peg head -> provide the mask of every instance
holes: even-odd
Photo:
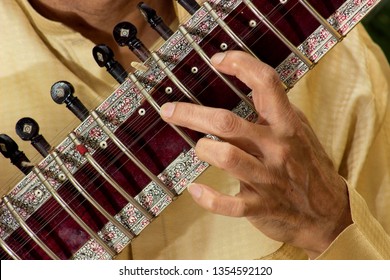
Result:
[[[75,91],[73,85],[66,81],[58,81],[60,82],[56,82],[51,88],[51,96],[54,101],[58,104],[63,104],[69,97],[73,96],[73,94]]]
[[[0,151],[3,155],[5,158],[9,158],[12,164],[16,166],[19,169],[25,174],[27,175],[32,170],[32,166],[29,160],[23,152],[19,150],[19,148],[15,141],[12,138],[5,134],[0,134]]]
[[[200,8],[200,5],[194,0],[176,0],[178,3],[192,15]]]
[[[114,60],[114,54],[112,50],[107,45],[103,44],[99,44],[94,47],[92,51],[94,59],[100,67],[104,67],[108,65],[107,64]]]
[[[6,158],[10,158],[17,152],[19,148],[15,141],[12,138],[5,134],[0,134],[0,151],[3,155]]]
[[[137,34],[137,30],[135,26],[129,22],[120,22],[114,27],[113,34],[115,40],[119,45],[120,46],[128,46],[132,49],[136,48],[135,43],[136,45],[139,41],[136,36]]]
[[[156,11],[143,2],[140,2],[137,6],[139,10],[146,20],[153,28],[155,27],[162,22],[162,19],[158,16]]]
[[[73,85],[66,81],[59,81],[52,85],[51,90],[51,97],[57,104],[61,104],[65,103],[67,108],[81,120],[84,121],[89,115],[89,111],[77,97],[72,94],[75,92]]]
[[[39,126],[37,122],[33,119],[28,117],[27,117],[20,119],[16,124],[16,132],[21,139],[26,141],[30,141],[32,140],[39,135]]]

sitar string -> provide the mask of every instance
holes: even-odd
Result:
[[[157,114],[156,113],[156,115],[157,115]],[[97,176],[96,175],[96,177],[97,177]]]
[[[141,117],[137,117],[132,121],[124,126],[125,129],[122,129],[122,131],[126,131],[126,129],[131,128],[135,131],[139,131],[139,128],[143,126],[150,121],[154,124],[159,117],[159,116],[154,110],[150,110],[145,116]],[[163,96],[156,100],[160,103],[164,103],[169,100],[167,96]],[[75,199],[79,194],[76,189],[72,194],[68,194],[69,198]],[[124,132],[122,132],[117,135],[120,138],[125,137]],[[250,36],[251,33],[255,32],[255,30],[251,30],[244,38]],[[117,157],[122,153],[118,150],[114,157],[115,158]],[[88,170],[89,176],[94,174],[93,170],[89,171]],[[134,143],[130,142],[130,146],[134,145],[137,141],[135,139]],[[95,173],[95,181],[100,176]],[[103,186],[105,184],[101,183],[97,188],[97,189]],[[143,145],[147,145],[152,139],[150,139]],[[109,164],[114,164],[116,160],[112,160]],[[128,135],[126,137],[131,139],[132,135]],[[53,203],[53,206],[49,210],[56,208]],[[100,156],[104,157],[105,156],[104,152]],[[180,98],[176,101],[180,101],[184,98]],[[90,184],[93,185],[93,180],[91,180]],[[261,24],[259,22],[259,26],[256,28],[260,28]],[[140,138],[144,135],[139,135],[138,138]],[[273,12],[278,9],[274,8]],[[263,33],[260,37],[264,37]],[[184,79],[185,82],[188,79]],[[141,105],[137,109],[143,106]],[[142,122],[138,121],[142,119]],[[84,202],[80,202],[81,205]],[[46,220],[46,226],[48,221]],[[157,125],[153,124],[152,126]],[[219,32],[223,32],[222,30]],[[136,114],[136,112],[133,113]],[[58,209],[58,204],[57,207]]]

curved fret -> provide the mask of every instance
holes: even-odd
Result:
[[[238,46],[246,52],[257,58],[258,58],[256,54],[237,36],[235,32],[233,32],[231,28],[224,22],[214,10],[208,2],[205,2],[203,5],[212,17],[218,24],[234,41]]]
[[[179,26],[179,30],[183,35],[186,40],[191,44],[193,48],[207,65],[211,68],[223,82],[238,96],[254,111],[256,111],[252,101],[241,91],[237,88],[227,79],[225,75],[216,70],[216,69],[211,63],[210,59],[202,49],[195,41],[187,30],[184,26]]]
[[[130,230],[121,224],[116,218],[111,215],[92,197],[79,183],[69,171],[62,160],[61,160],[59,154],[58,156],[57,152],[52,152],[52,155],[54,159],[66,177],[71,183],[78,191],[86,199],[109,221],[124,233],[129,239],[133,239],[135,236]]]
[[[299,0],[300,3],[310,12],[312,16],[316,18],[317,21],[329,31],[332,35],[334,37],[339,41],[340,41],[344,38],[343,37],[337,30],[333,28],[333,26],[329,24],[329,22],[322,17],[314,8],[308,1],[304,0]]]
[[[141,93],[149,103],[154,109],[154,110],[160,114],[160,107],[157,103],[153,98],[145,89],[135,76],[134,74],[130,74],[129,76],[131,80],[137,87]],[[195,146],[195,144],[193,140],[181,129],[175,125],[169,124],[193,149]]]
[[[162,189],[172,198],[173,198],[177,195],[176,194],[166,187],[164,183],[147,168],[129,149],[118,139],[104,123],[103,121],[94,110],[93,112],[92,110],[91,115],[99,126],[115,144],[133,163],[137,165],[137,167],[141,169],[148,177]]]
[[[108,175],[106,171],[99,165],[89,153],[86,147],[82,145],[82,143],[77,139],[76,135],[72,132],[69,136],[75,144],[77,149],[81,155],[83,155],[92,166],[97,170],[100,175],[124,197],[149,220],[153,220],[153,216],[144,208],[120,186],[116,183],[114,179],[112,179],[110,175]]]
[[[166,75],[179,89],[182,93],[195,103],[201,105],[203,104],[188,90],[174,74],[155,52],[151,52],[151,56],[160,68]]]
[[[17,260],[21,260],[21,259],[8,245],[4,240],[0,238],[0,246],[12,259]]]
[[[31,229],[26,223],[20,216],[15,209],[12,204],[10,200],[7,196],[4,196],[2,200],[10,212],[11,214],[20,226],[30,237],[51,259],[55,260],[59,260],[59,258]]]
[[[59,204],[70,216],[73,220],[75,220],[80,227],[86,232],[103,248],[113,257],[116,253],[113,249],[106,244],[98,235],[98,234],[91,229],[72,209],[62,198],[46,179],[40,170],[36,167],[34,167],[33,172],[37,175],[39,179],[46,188],[50,193],[52,196]]]
[[[254,57],[258,59],[259,59],[257,55],[243,42],[229,26],[225,23],[211,6],[207,1],[203,5],[207,10],[212,17],[218,24],[234,41],[241,49],[250,54]],[[282,84],[286,92],[289,88],[282,80]]]
[[[266,18],[250,0],[243,0],[243,1],[259,20],[265,24],[269,30],[273,32],[294,54],[298,56],[300,60],[302,60],[310,69],[314,66],[313,62],[297,49],[280,31]]]
[[[248,2],[250,1],[232,0],[213,0],[209,2],[215,7],[222,6],[220,17],[223,22],[246,43],[247,47],[249,48],[262,59],[266,58],[267,52],[262,50],[269,47],[266,43],[262,49],[263,39],[267,36],[259,32],[260,28],[255,27],[247,28],[248,20],[252,20],[252,13],[248,15],[250,9],[243,8],[243,2]],[[359,20],[365,14],[380,1],[354,1],[350,0],[346,1],[334,1],[332,0],[324,4],[320,1],[312,4],[326,19],[333,26],[344,36]],[[124,92],[132,92],[131,101],[136,109],[130,113],[124,113],[118,117],[115,115],[115,122],[108,124],[113,134],[119,126],[124,124],[133,113],[142,106],[143,99],[138,99],[137,93],[141,91],[148,101],[148,95],[145,96],[143,90],[154,97],[156,93],[151,90],[151,87],[158,88],[157,83],[162,82],[163,78],[155,76],[156,83],[152,86],[147,84],[143,85],[134,76],[131,80],[136,84],[130,83],[128,78],[97,110],[104,116],[111,116],[107,108],[114,106],[115,101],[123,98]],[[313,24],[313,28],[299,37],[293,38],[295,44],[298,45],[298,49],[303,52],[305,56],[316,62],[333,46],[337,43],[334,36],[332,37],[330,32],[326,26],[322,25],[317,25],[321,20],[317,20],[314,25],[314,17],[309,16]],[[290,86],[294,85],[309,69],[297,58],[297,54],[288,52],[288,48],[284,48],[281,52],[270,52],[272,59],[270,65],[276,68],[281,78]],[[199,165],[201,171],[188,175],[189,170],[193,168],[198,170],[198,165],[191,161],[193,150],[190,152],[182,153],[189,157],[179,166],[186,166],[184,170],[176,181],[174,176],[177,166],[173,165],[163,165],[164,169],[159,170],[159,176],[169,176],[163,179],[170,186],[174,186],[175,189],[184,190],[184,185],[191,181],[205,169],[204,166]],[[195,58],[186,56],[190,53],[188,45],[182,44],[182,37],[180,32],[176,32],[158,51],[160,57],[167,57],[172,58],[173,68],[180,64],[182,65],[190,60]],[[214,22],[220,26],[233,40],[240,47],[240,42],[236,40],[218,22],[208,10],[205,6],[198,10],[185,26],[190,30],[196,29],[202,22],[202,27],[210,24],[207,22],[204,26],[202,21],[207,14],[214,18]],[[24,180],[16,186],[10,195],[10,199],[24,199],[24,192],[36,185],[29,185],[28,181],[31,180],[31,176],[26,176]],[[150,71],[155,67],[150,58],[145,64],[145,68],[136,74],[141,82],[148,74],[156,74]],[[205,32],[202,28],[201,37],[198,42],[207,39],[205,41],[218,32],[213,26],[208,29],[208,25]],[[87,139],[88,127],[91,123],[85,122],[76,130],[81,139]],[[41,166],[42,170],[45,174],[50,173],[49,167],[52,160],[46,158]],[[157,209],[165,209],[163,208],[171,202],[166,203],[167,199],[162,203],[154,201],[150,208]],[[27,215],[35,215],[34,211],[43,205],[46,200],[38,200],[38,206],[30,204],[31,210]],[[182,81],[184,85],[191,84],[190,77],[184,77],[175,71],[178,80]],[[91,238],[75,255],[79,254],[80,251],[85,252],[92,249],[86,249],[90,243]],[[247,113],[246,108],[242,102],[232,109],[240,108]],[[7,243],[14,248],[18,248],[17,239],[12,243]],[[148,185],[145,189],[152,190],[156,190],[160,188]],[[253,1],[258,9],[262,8],[260,5],[262,1]],[[69,142],[59,144],[59,147],[68,147]],[[16,234],[14,229],[13,233],[6,232],[5,238],[12,234]],[[304,6],[303,2],[308,1],[300,1],[301,13]],[[206,104],[204,99],[197,95],[200,100]],[[302,20],[297,18],[293,14],[294,20]],[[77,165],[73,171],[79,171]],[[145,225],[141,225],[139,231],[143,229]],[[87,257],[94,257],[93,252],[89,251],[92,255]],[[280,59],[272,60],[278,55]],[[203,89],[199,80],[199,88]],[[241,114],[245,117],[251,115],[247,114]],[[281,31],[286,34],[283,26]],[[147,196],[142,190],[141,195]],[[308,19],[302,18],[303,23]],[[107,249],[102,245],[110,253],[111,248]],[[276,42],[273,38],[271,44]],[[111,256],[116,253],[111,251]],[[162,139],[157,136],[156,140]],[[126,241],[120,244],[125,245]],[[324,31],[325,37],[322,36]],[[274,39],[278,39],[277,35]],[[206,83],[210,80],[205,80]],[[125,145],[129,143],[124,142]]]

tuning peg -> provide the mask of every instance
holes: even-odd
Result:
[[[137,34],[137,30],[135,26],[129,22],[121,22],[114,27],[113,34],[115,40],[119,46],[128,46],[131,51],[143,62],[149,58],[150,54],[149,50],[145,46],[136,36]]]
[[[116,80],[121,84],[123,83],[128,75],[127,71],[123,68],[121,64],[115,60],[113,51],[107,45],[103,44],[99,44],[94,47],[92,51],[94,59],[100,67],[106,67],[106,69],[111,75]]]
[[[34,119],[26,117],[19,120],[16,125],[16,132],[22,140],[27,141],[31,141],[31,143],[34,147],[41,155],[45,157],[49,154],[51,147],[49,143],[47,142],[43,136],[39,134],[39,125]]]
[[[0,151],[3,155],[5,158],[9,158],[10,159],[12,164],[14,165],[26,175],[32,170],[33,166],[30,162],[29,160],[23,152],[19,150],[19,148],[15,141],[12,138],[5,134],[0,134]]]
[[[200,8],[200,5],[194,0],[176,0],[178,3],[192,15]]]
[[[59,81],[54,84],[51,88],[51,97],[57,104],[61,104],[65,103],[67,108],[73,113],[82,121],[83,121],[89,116],[89,112],[87,108],[83,105],[79,99],[73,95],[74,91],[74,87],[69,82],[65,81]]]
[[[140,2],[137,6],[143,16],[153,29],[165,40],[167,40],[172,34],[173,36],[173,31],[164,23],[162,19],[158,16],[156,11],[143,2]]]

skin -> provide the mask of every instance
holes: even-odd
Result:
[[[141,1],[135,0],[82,0],[28,0],[34,9],[43,16],[51,20],[61,22],[80,33],[85,37],[97,44],[104,43],[108,45],[113,51],[116,59],[123,65],[130,65],[130,62],[138,60],[127,47],[119,47],[113,38],[112,33],[113,29],[117,23],[124,21],[130,22],[136,26],[138,31],[137,36],[146,46],[152,46],[159,36],[154,32],[150,32],[150,28],[135,6]],[[171,1],[166,1],[144,0],[143,2],[154,8],[167,25],[171,24],[175,19],[174,9]]]
[[[304,249],[311,259],[318,257],[345,228],[352,223],[346,185],[343,179],[339,176],[304,115],[291,104],[276,73],[272,68],[243,52],[231,51],[217,54],[212,57],[212,64],[223,73],[236,76],[253,90],[253,100],[259,116],[257,123],[251,123],[226,110],[204,107],[187,103],[168,103],[162,106],[161,117],[168,122],[205,133],[215,135],[224,140],[223,142],[206,139],[199,140],[196,146],[196,153],[199,158],[230,173],[240,180],[240,191],[234,196],[225,195],[214,190],[209,186],[197,184],[190,185],[189,192],[197,203],[211,212],[223,215],[237,217],[246,217],[258,229],[272,238]]]
[[[276,73],[272,68],[243,52],[233,51],[213,56],[212,63],[219,71],[237,77],[253,90],[254,104],[259,115],[257,123],[250,123],[225,110],[200,106],[186,103],[169,103],[162,106],[161,115],[164,120],[171,123],[218,136],[225,141],[219,142],[208,139],[200,139],[196,146],[196,152],[199,158],[229,172],[240,180],[240,191],[235,197],[229,196],[217,192],[210,186],[195,184],[189,185],[189,191],[196,202],[201,206],[214,213],[236,217],[246,217],[258,229],[272,238],[304,249],[310,258],[315,258],[325,250],[330,244],[346,227],[352,223],[348,199],[348,194],[345,182],[338,174],[303,114],[290,103]],[[139,37],[149,47],[157,38],[154,32],[145,32],[151,30],[134,7],[140,1],[118,0],[29,0],[34,8],[45,17],[64,23],[95,43],[105,42],[113,49],[117,60],[126,65],[135,59],[126,48],[119,48],[112,38],[112,29],[119,21],[130,21],[138,27]],[[174,13],[171,1],[150,1],[145,2],[153,6],[169,25],[174,19]]]

